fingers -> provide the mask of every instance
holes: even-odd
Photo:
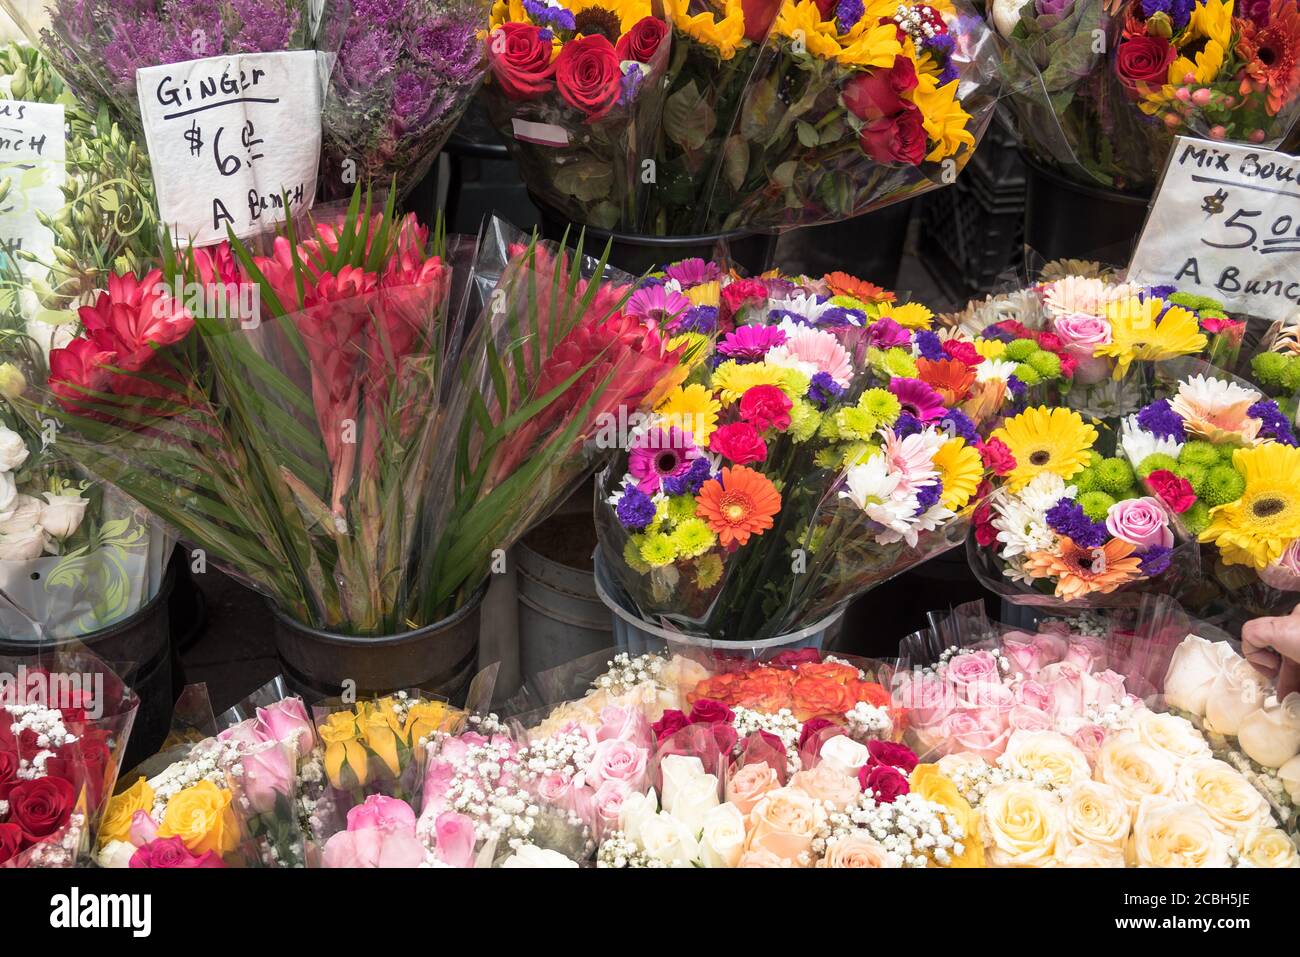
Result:
[[[1300,617],[1294,614],[1286,617],[1267,617],[1255,619],[1246,623],[1242,630],[1243,655],[1249,660],[1253,660],[1253,653],[1265,650],[1271,650],[1293,661],[1300,661]]]
[[[1276,683],[1276,693],[1279,701],[1284,700],[1289,693],[1300,692],[1300,663],[1289,659],[1282,661],[1280,671]]]

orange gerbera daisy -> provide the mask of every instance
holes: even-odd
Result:
[[[1045,550],[1028,554],[1023,569],[1035,578],[1057,578],[1056,597],[1071,602],[1094,592],[1108,594],[1140,576],[1140,559],[1132,556],[1136,546],[1119,539],[1113,539],[1100,549],[1082,549],[1069,538],[1061,538],[1059,555]]]
[[[866,303],[882,303],[895,301],[896,297],[894,293],[876,285],[843,272],[836,271],[826,274],[823,279],[834,294],[850,296]]]
[[[725,548],[734,544],[745,545],[752,534],[759,534],[773,527],[773,517],[781,508],[781,496],[770,480],[760,473],[744,466],[722,468],[722,480],[710,479],[704,483],[697,497],[697,517],[704,519]]]
[[[921,357],[916,360],[919,376],[922,380],[943,397],[945,406],[954,406],[965,400],[975,380],[976,374],[973,368],[958,360],[948,359],[935,361]]]

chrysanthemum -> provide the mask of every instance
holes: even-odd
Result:
[[[1056,579],[1055,595],[1066,601],[1073,601],[1093,593],[1107,594],[1140,577],[1140,559],[1134,556],[1135,546],[1119,539],[1113,539],[1100,549],[1082,549],[1066,537],[1058,540],[1059,552],[1041,551],[1028,555],[1023,566],[1025,572],[1035,578]]]
[[[743,466],[722,468],[721,480],[711,479],[704,483],[697,497],[697,516],[705,521],[713,532],[717,534],[723,547],[746,544],[751,535],[759,535],[773,527],[773,517],[780,510],[782,499],[772,482],[759,472]]]
[[[1252,448],[1238,449],[1233,456],[1233,464],[1246,480],[1246,488],[1238,501],[1211,509],[1211,523],[1200,536],[1200,541],[1216,543],[1226,564],[1242,564],[1261,569],[1280,558],[1290,542],[1300,536],[1300,449],[1276,443],[1269,443]]]
[[[768,352],[764,361],[773,365],[798,369],[811,378],[819,372],[828,373],[839,387],[847,387],[852,379],[854,370],[850,356],[833,333],[791,323],[785,327],[786,341]]]
[[[903,475],[891,469],[883,454],[875,454],[852,466],[845,473],[845,488],[839,492],[839,497],[850,500],[871,520],[900,535],[907,530],[918,505],[916,496],[904,488]]]
[[[690,434],[674,426],[668,430],[653,428],[632,440],[629,456],[629,472],[637,481],[637,486],[643,493],[652,494],[658,492],[663,479],[680,477],[688,471],[693,461],[701,456],[702,452],[695,445]]]
[[[943,397],[919,378],[891,378],[889,389],[897,398],[903,412],[911,415],[921,422],[931,422],[941,417],[946,412]]]
[[[1158,453],[1176,457],[1184,444],[1176,439],[1156,436],[1140,426],[1137,414],[1126,416],[1122,421],[1120,443],[1127,461],[1135,466],[1139,465],[1150,455]]]
[[[662,567],[670,564],[677,558],[677,549],[670,535],[660,532],[652,532],[643,537],[640,547],[640,559],[652,568]]]
[[[655,411],[666,419],[670,427],[676,427],[690,434],[696,444],[707,447],[709,438],[716,427],[721,405],[707,387],[697,383],[671,389]]]
[[[1019,499],[1035,511],[1044,513],[1063,498],[1076,498],[1078,494],[1077,486],[1067,483],[1058,475],[1048,472],[1043,472],[1038,475],[1018,493]]]
[[[1002,545],[999,556],[1008,561],[1021,558],[1028,554],[1053,549],[1057,537],[1047,524],[1044,510],[1034,508],[1016,496],[1004,494],[993,500],[994,516],[990,523],[997,531],[997,539]]]
[[[1259,434],[1261,421],[1249,415],[1248,409],[1262,398],[1261,393],[1243,387],[1233,382],[1202,375],[1195,375],[1180,382],[1177,394],[1169,398],[1169,407],[1183,419],[1185,430],[1214,442],[1253,443]]]
[[[624,310],[630,316],[660,325],[666,325],[673,320],[685,315],[692,307],[692,301],[680,293],[658,284],[643,286],[630,296]]]
[[[942,484],[942,504],[955,512],[965,507],[977,490],[983,477],[983,464],[978,449],[968,445],[963,438],[954,438],[944,443],[935,454],[933,464],[938,468]]]
[[[747,390],[759,385],[772,385],[785,389],[793,370],[761,362],[742,364],[735,361],[726,361],[714,371],[713,384],[715,390],[724,405],[730,405],[740,399]]]
[[[992,433],[991,438],[999,439],[1006,445],[1015,459],[1016,466],[1007,477],[1011,491],[1019,491],[1041,472],[1050,472],[1068,480],[1086,467],[1091,449],[1098,436],[1095,428],[1085,423],[1077,412],[1063,408],[1032,407],[1004,422],[1002,427]]]
[[[695,584],[698,589],[706,591],[710,589],[720,581],[723,573],[723,564],[720,556],[716,554],[706,554],[699,557],[695,562],[696,574]]]
[[[717,542],[716,536],[706,523],[698,518],[690,518],[681,523],[673,532],[671,536],[679,558],[695,558],[711,549]]]
[[[934,316],[933,312],[922,304],[916,303],[886,303],[880,307],[879,318],[889,318],[904,328],[915,329],[930,329]]]
[[[1010,379],[1018,367],[1019,363],[993,358],[988,358],[975,369],[976,381],[981,383],[992,382],[1000,382],[1004,383]],[[1005,348],[1005,343],[997,343],[1004,352]],[[992,342],[995,340],[982,340],[982,342]]]

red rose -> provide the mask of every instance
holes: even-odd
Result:
[[[661,741],[686,727],[691,723],[682,711],[675,709],[666,709],[663,713],[660,720],[651,725],[657,741]]]
[[[622,77],[619,57],[611,43],[602,35],[588,35],[572,41],[565,45],[555,64],[556,83],[562,98],[569,104],[585,114],[589,123],[604,116],[613,107],[620,93]]]
[[[803,751],[816,734],[825,728],[833,726],[834,723],[830,720],[825,718],[814,718],[803,723],[798,744],[799,751]]]
[[[732,753],[738,742],[738,733],[732,724],[722,722],[717,722],[707,725],[713,736],[720,754],[727,755]]]
[[[9,791],[17,782],[17,771],[19,760],[17,751],[9,749],[0,750],[0,801],[7,800]]]
[[[533,99],[551,90],[555,65],[552,61],[552,42],[541,36],[541,27],[520,23],[506,23],[490,36],[488,58],[494,77],[506,95],[512,99]]]
[[[917,87],[917,76],[911,60],[902,56],[897,56],[893,67],[888,71],[880,69],[856,74],[844,86],[841,94],[845,107],[856,116],[870,124],[887,117],[892,117],[909,105],[901,96]]]
[[[646,16],[640,20],[618,40],[615,50],[619,60],[630,60],[645,64],[649,64],[657,52],[663,39],[667,35],[668,27],[664,21],[652,16]]]
[[[1183,514],[1196,502],[1196,496],[1188,480],[1178,476],[1168,470],[1161,469],[1151,472],[1146,481],[1158,497],[1176,514]]]
[[[212,851],[207,851],[201,856],[196,856],[188,850],[180,837],[173,836],[165,839],[157,839],[140,847],[132,856],[129,862],[130,868],[176,869],[223,868],[225,863]]]
[[[740,422],[719,427],[713,433],[710,440],[710,449],[739,466],[762,461],[766,458],[767,450],[766,445],[756,429],[748,423]]]
[[[754,426],[760,432],[773,427],[782,432],[789,427],[791,422],[790,412],[792,405],[790,398],[778,387],[770,385],[759,385],[751,388],[744,393],[741,399],[739,413],[742,419]]]
[[[765,39],[784,0],[741,0],[744,25],[744,37],[752,43],[760,43]],[[828,10],[835,0],[817,0],[819,11],[824,2]],[[822,11],[822,17],[826,19],[826,12]]]
[[[882,164],[899,163],[915,166],[924,161],[927,139],[920,110],[911,103],[905,103],[906,108],[894,116],[878,120],[863,129],[860,136],[860,144],[864,152],[875,161]]]
[[[1168,40],[1160,37],[1147,35],[1133,38],[1121,43],[1116,54],[1116,71],[1123,86],[1132,94],[1139,96],[1167,83],[1169,68],[1176,56],[1176,50]]]
[[[822,653],[816,648],[803,648],[780,652],[769,663],[772,667],[795,668],[803,664],[820,662]]]
[[[906,774],[910,774],[918,764],[918,756],[909,748],[904,745],[887,741],[875,740],[869,740],[867,746],[870,756],[868,764],[895,768]]]
[[[16,855],[22,846],[23,838],[21,830],[16,824],[8,823],[0,823],[0,864],[4,863]]]
[[[693,703],[691,712],[687,720],[692,724],[703,723],[712,724],[721,722],[729,724],[734,721],[735,714],[725,703],[711,699],[699,699]]]
[[[859,781],[863,791],[870,790],[874,793],[877,803],[882,804],[893,803],[897,797],[909,793],[908,779],[896,768],[881,764],[873,765],[869,764],[859,769]]]
[[[68,823],[75,798],[74,788],[68,781],[57,777],[47,777],[29,781],[23,781],[13,787],[9,793],[10,821],[21,829],[25,840],[32,844],[52,835]]]

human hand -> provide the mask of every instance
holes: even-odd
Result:
[[[1247,622],[1242,629],[1242,655],[1261,673],[1275,680],[1278,700],[1282,700],[1292,692],[1300,692],[1300,606],[1289,615],[1280,617],[1261,617]]]

